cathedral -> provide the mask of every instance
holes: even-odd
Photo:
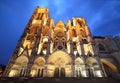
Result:
[[[55,25],[54,23],[54,19],[51,19],[49,15],[49,9],[45,8],[36,7],[21,37],[18,41],[18,43],[12,55],[4,72],[3,76],[6,77],[73,77],[77,78],[84,77],[116,77],[120,78],[120,37],[114,37],[114,38],[110,36],[105,37],[97,36],[92,36],[92,35],[88,26],[84,18],[75,17],[74,16],[72,20],[68,20],[66,24],[61,20],[59,20]]]

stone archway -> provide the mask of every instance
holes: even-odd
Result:
[[[44,69],[46,61],[45,60],[43,57],[37,57],[35,60],[33,65],[31,69],[31,74],[30,72],[31,77],[43,77],[44,75]]]
[[[79,57],[75,59],[75,76],[78,77],[87,77],[87,72],[86,71],[85,64],[82,58]]]
[[[19,56],[15,61],[15,62],[10,71],[9,76],[10,77],[15,77],[22,76],[26,76],[27,65],[28,63],[28,58],[25,56]]]
[[[97,59],[93,57],[89,57],[86,61],[87,66],[90,78],[91,77],[103,77],[103,73],[99,63],[98,64],[98,60]]]
[[[69,56],[71,55],[69,55],[63,51],[57,51],[55,52],[51,55],[50,55],[48,59],[48,63],[47,67],[48,69],[47,73],[48,77],[54,77],[52,76],[61,77],[62,76],[71,77],[72,73],[72,67],[71,69],[72,63],[72,58]]]

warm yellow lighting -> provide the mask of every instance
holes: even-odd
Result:
[[[31,54],[32,50],[28,50],[29,57]]]
[[[67,43],[67,47],[68,55],[70,52],[70,45],[71,44]]]
[[[71,70],[67,70],[65,73],[65,77],[71,77],[72,75],[72,71]]]
[[[47,19],[45,17],[43,25],[46,25],[47,21]]]
[[[46,38],[43,38],[43,42],[48,42],[48,38],[44,37]]]
[[[84,51],[85,55],[87,55],[89,51],[88,46],[89,45],[85,44],[82,46],[84,47]]]
[[[48,62],[49,63],[53,63],[58,66],[64,66],[66,64],[70,64],[72,61],[71,57],[66,53],[63,51],[58,51],[54,52],[50,57],[49,55]],[[56,64],[56,62],[58,59],[60,63],[58,65],[58,61]]]
[[[76,26],[76,20],[77,19],[73,18],[73,26]]]
[[[77,51],[74,51],[74,55],[78,54],[77,53]]]
[[[77,44],[77,48],[79,55],[82,55],[82,51],[79,44],[78,46]]]
[[[90,66],[95,63],[98,65],[98,60],[97,62],[96,58],[90,57],[86,60],[86,64]]]
[[[35,77],[36,75],[36,70],[32,70],[30,74],[31,74],[31,77]]]
[[[95,71],[94,72],[96,77],[102,77],[101,71],[99,70]]]
[[[32,24],[35,24],[36,22],[35,18],[32,22]]]
[[[9,74],[9,77],[15,77],[17,73],[17,71],[15,70],[11,70]]]
[[[44,56],[47,52],[46,50],[43,50],[43,51]]]
[[[45,13],[50,11],[46,8],[38,8],[37,11],[37,13]]]
[[[83,70],[81,73],[82,77],[88,77],[86,71],[87,70]]]
[[[40,25],[41,24],[41,20],[37,20],[33,19],[32,24],[33,25]]]
[[[54,71],[50,70],[47,71],[47,76],[49,77],[53,77],[54,75]]]
[[[73,42],[77,42],[77,37],[73,37],[72,41],[73,39]]]
[[[48,64],[47,67],[47,76],[49,77],[53,77],[54,75],[55,66],[53,65]]]
[[[92,45],[88,45],[88,48],[92,55],[94,55],[94,53]]]
[[[41,52],[42,44],[41,42],[39,45],[37,54],[39,54]]]
[[[101,62],[103,63],[111,69],[116,72],[118,72],[118,68],[113,64],[106,59],[103,59],[102,57]]]
[[[18,55],[18,56],[22,53],[24,49],[20,47],[20,49]]]
[[[50,53],[53,53],[53,43],[51,43],[50,46]]]
[[[83,65],[84,63],[83,59],[78,57],[79,58],[75,59],[75,65]]]

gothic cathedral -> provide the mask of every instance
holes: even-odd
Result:
[[[22,36],[21,37],[11,58],[8,64],[4,73],[5,78],[6,77],[25,77],[23,76],[32,77],[107,77],[116,76],[120,77],[120,60],[119,62],[120,54],[120,38],[116,37],[114,38],[109,36],[107,37],[102,37],[96,36],[92,37],[90,30],[84,18],[80,18],[74,17],[71,22],[69,19],[65,25],[61,20],[54,24],[54,20],[50,18],[49,13],[49,9],[45,8],[36,7],[36,8],[25,29]]]

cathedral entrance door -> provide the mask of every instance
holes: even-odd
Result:
[[[63,68],[55,68],[54,75],[54,77],[65,77],[65,69]]]
[[[66,77],[64,76],[68,77],[66,76],[70,77],[72,75],[71,71],[72,73],[72,69],[70,68],[72,61],[71,57],[66,53],[62,51],[57,51],[53,53],[48,59],[48,65],[49,63],[48,67],[49,71],[48,69],[48,76],[50,77],[54,76],[55,77]]]
[[[54,77],[59,77],[59,68],[55,68]]]
[[[61,68],[60,74],[61,72],[61,77],[65,77],[65,68]]]

